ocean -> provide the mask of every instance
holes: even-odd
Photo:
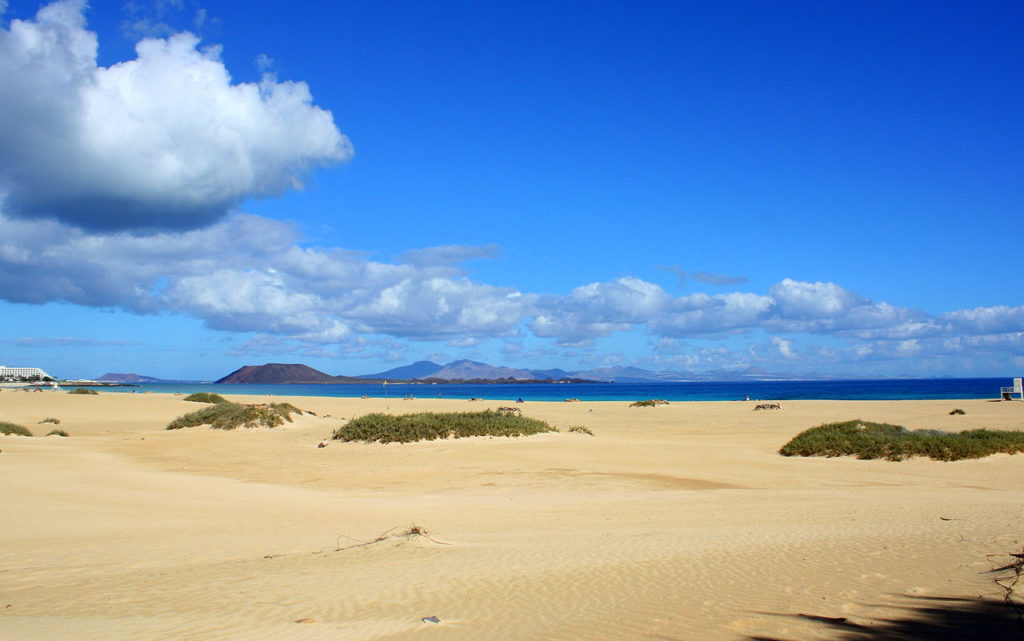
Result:
[[[402,398],[409,394],[418,398],[439,398],[509,400],[562,401],[569,398],[591,401],[662,399],[673,401],[801,400],[888,400],[998,398],[1000,388],[1012,385],[1011,378],[966,378],[959,379],[813,380],[645,383],[513,384],[410,384],[406,383],[376,384],[305,384],[273,385],[245,384],[155,384],[102,388],[106,391],[133,393],[155,392],[170,393],[215,392],[225,394],[300,396],[357,397],[363,396]]]

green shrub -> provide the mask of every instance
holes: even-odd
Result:
[[[659,405],[667,405],[670,403],[666,400],[658,399],[651,399],[649,400],[637,401],[630,404],[629,407],[655,407]]]
[[[30,430],[20,425],[7,422],[0,422],[0,434],[10,435],[33,436]]]
[[[966,413],[963,409],[957,408],[949,412],[949,415],[965,415]]]
[[[192,393],[181,400],[188,401],[206,403],[217,404],[230,402],[218,394],[207,392]]]
[[[581,433],[593,436],[593,432],[585,426],[581,426],[577,425],[578,426],[572,426],[568,428],[568,432],[575,433]]]
[[[821,425],[800,433],[780,449],[780,454],[787,456],[824,456],[829,457],[853,455],[860,459],[884,459],[898,461],[914,456],[924,456],[937,460],[949,461],[984,457],[992,454],[1024,452],[1024,431],[994,431],[982,429],[951,433],[934,430],[909,430],[900,426],[855,420]]]
[[[428,412],[395,416],[375,413],[362,416],[337,429],[331,437],[336,440],[389,443],[394,442],[406,443],[415,441],[478,436],[516,436],[555,431],[549,424],[539,420],[507,413],[499,413],[490,410],[482,412],[441,413]]]
[[[167,425],[166,429],[171,430],[207,425],[214,429],[232,430],[238,428],[276,427],[292,420],[291,415],[295,413],[301,414],[302,411],[287,403],[281,403],[265,405],[259,404],[240,404],[225,402],[212,405],[177,418]]]
[[[86,395],[98,395],[98,391],[87,388],[77,387],[72,389],[68,392],[69,394]]]
[[[54,424],[60,424],[61,421],[59,419],[51,417],[47,417],[38,422],[41,424],[47,424],[45,423]]]
[[[65,431],[61,429],[54,429],[49,432],[46,436],[52,436],[69,437],[69,434]]]

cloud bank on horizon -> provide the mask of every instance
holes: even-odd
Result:
[[[497,245],[454,245],[408,249],[395,263],[372,260],[356,250],[308,245],[292,224],[236,211],[241,202],[299,188],[305,171],[352,158],[352,146],[303,82],[280,82],[268,75],[258,84],[233,84],[216,47],[203,47],[187,32],[139,41],[136,58],[107,67],[97,66],[97,36],[86,28],[83,0],[64,0],[43,7],[34,20],[13,20],[0,36],[0,299],[15,303],[42,304],[55,301],[140,314],[175,313],[199,319],[211,329],[252,335],[252,351],[360,351],[369,339],[442,342],[468,346],[495,340],[516,355],[524,338],[549,346],[548,351],[599,364],[596,342],[619,333],[640,332],[651,342],[651,364],[697,370],[726,366],[803,363],[809,369],[841,359],[856,362],[972,358],[1010,354],[1024,364],[1024,307],[996,306],[931,314],[864,297],[836,283],[781,279],[762,292],[739,290],[673,295],[659,285],[631,275],[579,285],[563,296],[477,282],[462,265],[468,260],[488,260],[500,253]],[[747,279],[675,268],[680,277],[718,288],[740,288]],[[746,348],[725,347],[721,342],[738,337],[751,337]],[[391,343],[402,357],[410,343]]]
[[[711,339],[762,332],[791,338],[775,338],[747,353],[757,362],[803,358],[818,364],[840,357],[855,360],[993,353],[1020,349],[1024,308],[1002,306],[960,310],[934,315],[862,297],[836,283],[781,280],[763,293],[737,291],[674,296],[658,285],[633,276],[578,286],[567,295],[539,294],[472,281],[452,260],[490,256],[494,247],[448,247],[418,250],[402,265],[373,261],[356,252],[333,248],[300,247],[298,234],[290,224],[240,213],[201,229],[144,234],[89,232],[61,222],[0,218],[0,293],[7,301],[39,304],[58,300],[98,308],[117,308],[140,314],[172,312],[195,317],[216,330],[274,335],[317,350],[325,344],[358,346],[360,337],[376,335],[419,341],[455,341],[463,338],[517,340],[525,332],[568,349],[591,348],[594,339],[639,330],[671,347],[675,339]],[[697,361],[665,349],[659,362],[664,366],[706,367],[723,363],[723,353],[712,351]],[[800,349],[794,336],[834,336],[849,344],[844,350]]]

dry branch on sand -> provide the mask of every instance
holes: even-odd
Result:
[[[420,537],[440,545],[452,545],[450,543],[433,538],[427,530],[415,524],[413,524],[404,529],[399,526],[392,527],[371,540],[365,541],[344,535],[338,535],[334,552],[339,552],[372,545],[393,539],[409,540],[415,537]],[[263,559],[273,559],[292,555],[286,554],[266,554]],[[345,546],[340,545],[343,538],[355,542]],[[315,555],[323,554],[327,549],[321,549],[311,553]]]
[[[1019,617],[1022,613],[1022,607],[1021,600],[1016,591],[1019,583],[1024,573],[1024,549],[1019,553],[1009,553],[1009,556],[1013,558],[1013,561],[1000,567],[993,568],[989,573],[996,574],[1003,573],[1002,576],[995,576],[993,580],[1004,592],[1004,601],[1008,604],[1012,605],[1018,613]]]
[[[342,551],[371,545],[391,539],[408,539],[412,537],[422,537],[434,543],[445,545],[451,545],[449,543],[432,538],[427,530],[414,524],[403,530],[396,532],[402,526],[397,526],[385,531],[375,538],[369,541],[360,541],[344,535],[339,535],[337,539],[335,551]],[[359,541],[354,544],[345,546],[341,546],[341,538]]]

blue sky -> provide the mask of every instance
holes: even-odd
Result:
[[[302,362],[333,374],[365,374],[417,360],[470,358],[517,367],[581,369],[615,365],[697,372],[719,370],[854,376],[1013,376],[1024,372],[1024,290],[1019,277],[1024,170],[1023,6],[1018,3],[730,2],[346,3],[298,11],[292,3],[100,2],[0,2],[0,364],[37,367],[68,377],[127,371],[167,378],[213,379],[247,363]]]

